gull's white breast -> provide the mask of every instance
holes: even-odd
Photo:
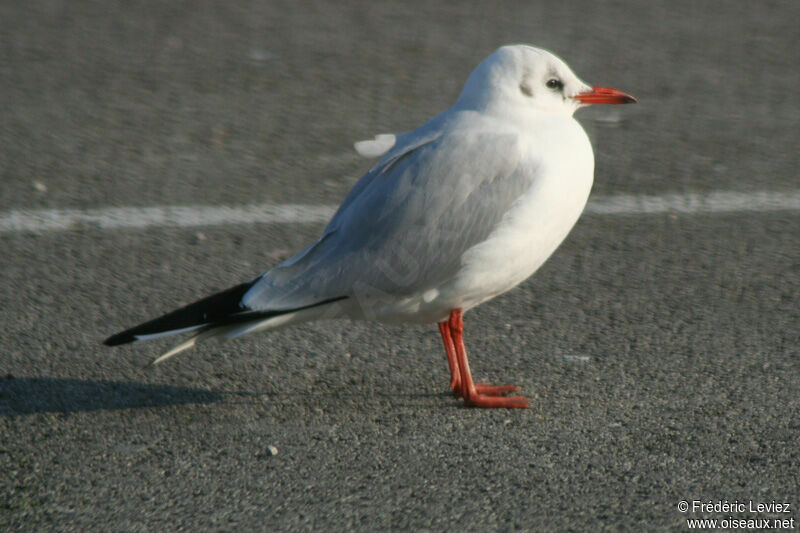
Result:
[[[558,247],[577,221],[586,204],[593,181],[594,159],[590,142],[581,126],[572,117],[546,116],[521,132],[519,145],[523,153],[522,161],[523,171],[531,173],[531,187],[519,198],[486,240],[467,250],[462,257],[462,267],[454,280],[439,289],[436,302],[450,309],[458,307],[467,309],[511,289],[534,273]]]

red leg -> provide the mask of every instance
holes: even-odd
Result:
[[[460,390],[460,377],[455,348],[447,320],[439,323],[438,324],[447,355],[448,363],[451,375],[450,388],[457,396]]]
[[[472,379],[465,347],[463,341],[463,322],[461,309],[456,309],[451,312],[448,324],[455,350],[460,380],[460,395],[464,398],[466,406],[493,408],[497,407],[514,408],[528,408],[528,398],[521,396],[500,396],[504,393],[519,390],[516,386],[494,386],[483,384],[476,386]]]
[[[455,346],[451,333],[448,320],[438,324],[445,348],[451,375],[450,388],[457,397],[464,397],[461,385],[461,381]],[[475,386],[479,393],[491,396],[501,396],[511,392],[518,391],[519,387],[508,385],[495,386],[484,383],[476,383]]]

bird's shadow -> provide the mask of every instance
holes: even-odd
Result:
[[[52,378],[20,378],[6,376],[0,378],[0,416],[14,417],[20,415],[39,413],[67,413],[136,408],[186,404],[205,404],[219,401],[221,396],[214,392],[177,386],[155,385],[133,382]]]

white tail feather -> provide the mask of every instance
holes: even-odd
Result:
[[[156,365],[177,354],[181,352],[194,346],[197,340],[198,334],[196,334],[186,341],[174,347],[157,358],[152,361],[151,365]]]
[[[216,335],[228,328],[224,327],[220,328],[216,328],[205,331],[198,332],[188,339],[169,350],[154,360],[150,365],[155,365],[160,363],[183,351],[184,351],[194,346],[197,342]]]

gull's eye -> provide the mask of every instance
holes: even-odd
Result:
[[[546,87],[551,88],[549,89],[559,90],[563,89],[563,83],[561,80],[554,78],[550,78],[546,83]]]

